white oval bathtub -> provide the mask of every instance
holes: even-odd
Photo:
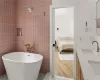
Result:
[[[7,72],[8,80],[37,80],[37,76],[38,77],[41,65],[42,64],[43,56],[42,56],[38,54],[31,53],[21,52],[15,52],[7,54],[2,57],[6,71]]]

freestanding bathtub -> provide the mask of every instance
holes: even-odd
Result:
[[[41,65],[42,64],[43,56],[42,56],[38,54],[22,52],[15,52],[7,54],[2,57],[6,71],[7,72],[8,80],[37,80],[37,76],[38,77]]]

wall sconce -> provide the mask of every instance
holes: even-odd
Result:
[[[33,10],[33,8],[28,8],[28,12],[32,12]]]

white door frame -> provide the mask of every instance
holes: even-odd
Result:
[[[54,26],[55,26],[55,15],[54,14],[55,14],[55,10],[53,10],[58,8],[68,8],[68,7],[73,7],[74,8],[73,6],[65,6],[65,5],[55,5],[55,6],[52,5],[50,6],[50,72],[51,72],[53,78],[54,77],[55,80],[55,55],[54,55],[55,48],[53,47],[53,44],[55,44],[55,27]],[[75,56],[74,56],[74,80],[76,80],[76,54],[74,54]],[[75,43],[74,46],[75,46]],[[75,51],[74,52],[75,53]],[[75,22],[75,21],[74,22]],[[75,30],[75,29],[74,29]],[[75,31],[74,32],[75,32]],[[75,34],[74,34],[75,35]]]

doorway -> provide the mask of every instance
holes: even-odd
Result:
[[[55,76],[55,80],[65,80],[63,79],[67,80],[66,79],[70,80],[74,80],[74,61],[75,63],[74,59],[75,61],[74,56],[74,7],[64,7],[66,6],[62,7],[55,6],[51,7],[51,19],[50,19],[51,28],[50,33],[51,31],[51,47],[53,43],[53,48],[51,48],[51,59],[50,57],[51,61],[51,67],[50,65],[51,69],[51,70],[54,76]]]

